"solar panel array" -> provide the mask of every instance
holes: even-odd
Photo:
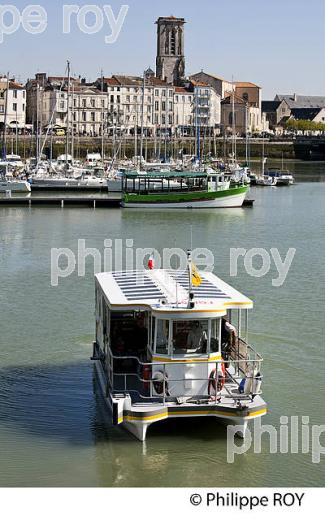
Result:
[[[201,274],[202,281],[201,285],[197,287],[192,286],[192,291],[196,299],[200,298],[229,299],[229,296],[225,294],[222,290],[217,287],[208,280]],[[173,279],[187,291],[189,291],[189,275],[187,271],[180,272],[178,271],[171,271],[170,274]]]
[[[113,276],[120,289],[126,298],[130,301],[153,300],[164,298],[164,294],[149,276],[143,272],[125,272],[123,273],[113,273]]]

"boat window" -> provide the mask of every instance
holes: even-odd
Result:
[[[155,352],[161,354],[168,354],[168,347],[169,325],[169,321],[165,320],[156,320],[156,326],[157,330],[156,335],[156,345]]]
[[[111,346],[114,355],[127,356],[134,356],[140,358],[145,357],[149,341],[149,326],[149,317],[147,312],[129,312],[125,313],[117,312],[111,312]]]
[[[173,354],[195,353],[199,354],[208,352],[208,320],[198,320],[196,321],[179,321],[173,322]]]

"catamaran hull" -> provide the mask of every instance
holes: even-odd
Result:
[[[213,199],[179,202],[122,202],[122,207],[129,208],[143,208],[166,209],[206,209],[217,208],[237,208],[242,207],[246,196],[246,192],[237,194],[220,197]]]

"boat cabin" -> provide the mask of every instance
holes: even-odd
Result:
[[[122,191],[127,194],[142,194],[159,193],[166,194],[172,192],[190,193],[191,192],[215,192],[224,189],[229,189],[230,182],[225,180],[224,173],[220,172],[207,173],[205,172],[163,172],[157,173],[151,172],[146,173],[128,172],[123,175]]]

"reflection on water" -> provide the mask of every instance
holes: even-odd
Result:
[[[325,392],[324,341],[321,326],[325,312],[323,254],[325,247],[321,224],[325,218],[325,184],[299,183],[291,188],[250,190],[255,203],[254,209],[171,212],[105,210],[28,208],[0,207],[0,308],[1,324],[0,369],[0,485],[9,486],[251,486],[323,486],[324,464],[312,465],[310,454],[282,455],[269,453],[267,435],[262,440],[262,454],[256,454],[251,450],[227,465],[226,429],[214,419],[164,422],[150,427],[146,443],[142,445],[123,429],[112,427],[104,404],[96,389],[93,365],[89,360],[94,332],[93,261],[88,258],[85,277],[78,277],[78,272],[61,280],[57,289],[50,286],[50,251],[52,247],[70,247],[75,253],[79,237],[85,239],[87,247],[95,247],[102,251],[104,239],[132,239],[135,247],[158,249],[177,246],[186,250],[190,245],[191,227],[193,231],[193,247],[208,247],[215,257],[215,272],[255,301],[255,308],[250,319],[250,342],[264,357],[264,396],[271,409],[264,421],[278,427],[281,415],[308,415],[312,424],[324,424],[323,397]],[[272,279],[278,277],[274,264],[265,278],[253,278],[247,275],[241,262],[236,280],[229,275],[229,249],[236,248],[278,247],[282,259],[290,246],[298,250],[285,283],[281,288],[272,287]]]

